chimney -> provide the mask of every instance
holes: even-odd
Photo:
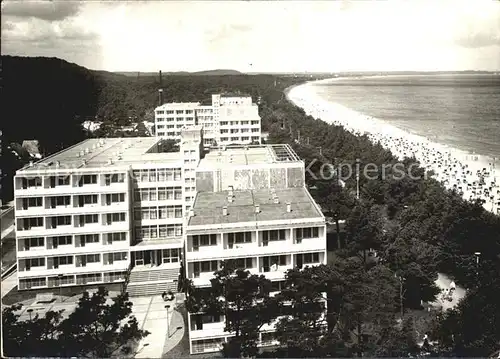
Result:
[[[274,204],[279,204],[279,198],[278,197],[274,197],[273,200]]]
[[[86,160],[83,160],[82,163],[83,167],[84,166],[87,164]]]
[[[291,207],[291,203],[289,202],[287,202],[286,205],[287,212],[290,213],[292,211]]]
[[[222,214],[223,216],[227,216],[228,214],[227,210],[227,206],[224,206],[223,209],[223,213]]]
[[[256,214],[260,213],[260,206],[261,205],[257,204],[255,206],[255,213],[258,213]]]
[[[161,88],[162,86],[162,72],[163,71],[159,70],[159,82]]]
[[[33,165],[33,161],[30,161],[29,163],[29,167],[32,167]]]
[[[232,203],[233,201],[233,196],[232,195],[228,195],[228,197],[227,198],[229,203]]]
[[[82,149],[82,151],[80,151],[80,157],[82,157],[86,154],[85,153]]]
[[[89,148],[85,148],[85,154],[88,154],[90,152]]]
[[[159,106],[163,105],[163,89],[159,89],[158,92],[159,98],[158,96],[159,100]]]
[[[60,166],[60,161],[56,161],[56,168],[59,168]]]
[[[195,213],[194,214],[194,209],[191,208],[189,211],[189,217],[194,217]]]

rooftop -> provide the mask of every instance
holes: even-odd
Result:
[[[256,222],[263,221],[323,218],[322,213],[305,188],[300,188],[278,189],[274,190],[275,195],[280,203],[275,203],[272,192],[268,189],[262,190],[233,191],[233,202],[228,202],[229,191],[215,192],[198,192],[193,208],[195,215],[189,218],[188,226],[226,224],[244,222]],[[223,207],[227,205],[227,215],[223,215]],[[287,212],[287,203],[291,203],[291,211]],[[259,205],[260,212],[256,213],[255,205]]]
[[[169,108],[195,108],[201,105],[200,104],[199,102],[182,102],[176,103],[178,102],[174,102],[172,103],[166,103],[162,105],[155,108],[155,110],[163,110]]]
[[[211,168],[226,167],[229,163],[233,166],[237,166],[257,164],[269,164],[283,162],[299,162],[301,160],[290,146],[286,144],[281,144],[277,145],[258,145],[222,147],[211,148],[210,150],[200,162],[199,167],[202,168]]]
[[[153,137],[132,137],[128,138],[98,138],[88,139],[35,163],[31,167],[27,166],[22,169],[24,171],[50,169],[56,169],[58,163],[60,168],[67,169],[101,167],[109,167],[142,163],[175,162],[180,160],[180,155],[178,152],[170,153],[158,153],[156,149],[156,144],[160,141]],[[113,163],[108,163],[111,158]]]

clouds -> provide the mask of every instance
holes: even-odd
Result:
[[[80,10],[81,3],[77,1],[61,1],[41,0],[37,1],[19,0],[3,1],[2,12],[2,16],[10,16],[20,18],[35,18],[50,21],[59,21],[77,15]]]
[[[193,71],[217,68],[232,68],[242,71],[331,71],[364,70],[487,69],[497,69],[500,65],[500,3],[487,0],[463,1],[459,0],[425,1],[421,0],[393,1],[245,1],[179,1],[109,2],[88,1],[79,3],[60,1],[54,2],[40,2],[12,1],[2,4],[2,28],[3,52],[34,56],[57,56],[91,68],[101,68],[113,71],[152,71],[157,69]]]
[[[46,1],[6,1],[2,3],[2,52],[6,54],[25,56],[37,56],[58,57],[73,62],[96,68],[100,68],[100,39],[99,34],[86,26],[85,21],[81,21],[80,14],[83,6],[80,2],[64,1]]]

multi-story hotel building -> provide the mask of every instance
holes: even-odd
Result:
[[[248,270],[253,274],[263,274],[271,280],[277,292],[281,289],[286,271],[292,268],[326,263],[326,228],[325,219],[319,207],[305,188],[304,165],[288,145],[275,145],[241,148],[209,153],[200,163],[197,170],[197,194],[193,207],[189,212],[185,232],[186,236],[185,249],[186,275],[197,287],[209,287],[213,272],[221,268],[221,261],[233,259],[241,268]],[[217,351],[232,334],[224,331],[224,316],[208,316],[202,313],[189,313],[190,350],[192,354]],[[259,346],[272,345],[274,325],[264,325],[260,333]]]
[[[161,140],[150,138],[90,139],[36,163],[18,170],[15,177],[15,202],[18,272],[18,286],[20,290],[63,286],[123,282],[127,271],[131,270],[128,289],[131,295],[160,293],[165,290],[176,290],[183,246],[184,214],[195,193],[194,174],[193,168],[198,164],[201,149],[201,126],[195,126],[186,131],[178,153],[160,153]]]
[[[214,271],[220,268],[222,260],[234,259],[243,268],[255,274],[263,274],[272,281],[277,292],[281,288],[286,271],[294,267],[326,263],[326,223],[321,211],[305,187],[305,166],[289,145],[250,145],[214,147],[204,154],[202,125],[192,125],[181,129],[180,152],[161,153],[163,139],[156,138],[125,138],[89,139],[61,152],[18,170],[15,177],[15,202],[18,272],[18,289],[23,290],[41,288],[123,282],[129,273],[128,292],[132,295],[149,295],[177,289],[177,282],[182,267],[186,277],[193,280],[195,286],[208,287]],[[192,313],[188,316],[191,354],[216,350],[233,334],[224,332],[224,318]],[[273,325],[262,327],[258,345],[272,344]]]
[[[168,139],[180,139],[180,131],[184,126],[201,125],[203,129],[204,147],[217,145],[261,143],[261,120],[258,113],[258,106],[252,102],[252,97],[233,94],[213,94],[211,105],[203,105],[199,102],[183,103],[165,103],[155,109],[155,133],[157,137]]]

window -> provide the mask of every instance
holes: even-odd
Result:
[[[184,112],[184,110],[176,110],[176,112],[174,113],[179,114],[183,114]]]
[[[25,260],[26,270],[28,270],[32,267],[44,267],[45,265],[45,258],[31,258]]]
[[[110,255],[112,255],[113,261],[122,261],[127,260],[127,252],[119,252],[115,253],[111,253]]]
[[[82,177],[81,175],[79,182],[79,186],[95,184],[97,184],[97,175],[83,175]]]
[[[158,238],[158,226],[142,226],[140,227],[136,227],[136,235],[138,239],[154,239]]]
[[[55,188],[57,186],[68,186],[70,183],[70,177],[68,176],[54,176],[50,177],[50,186],[51,188]]]
[[[246,269],[253,268],[253,259],[251,258],[237,258],[239,259],[234,259],[233,261],[235,268],[240,269]]]
[[[266,245],[270,241],[276,241],[285,240],[286,238],[285,231],[286,230],[283,229],[279,230],[262,231],[263,237],[263,244]]]
[[[83,207],[86,205],[98,204],[98,196],[97,194],[93,194],[91,195],[82,195],[78,196],[78,201],[79,207]]]
[[[134,219],[137,220],[142,220],[157,219],[157,211],[156,207],[147,207],[145,208],[136,208],[134,214]]]
[[[142,201],[156,201],[157,196],[156,189],[154,188],[146,188],[142,189],[136,189],[134,193],[134,199],[139,202]]]
[[[20,279],[19,281],[19,285],[20,289],[27,289],[46,286],[46,278],[44,277],[39,278]]]
[[[236,233],[229,233],[228,236],[228,241],[230,246],[234,243],[248,243],[252,242],[252,233],[250,232],[240,232]]]
[[[21,223],[22,225],[20,229],[21,230],[29,230],[32,228],[39,227],[43,227],[43,218],[41,217],[37,217],[33,218],[24,218]]]
[[[125,232],[117,232],[115,233],[110,233],[104,234],[105,238],[105,244],[112,244],[113,242],[120,241],[125,241],[127,236]]]
[[[112,184],[113,183],[124,183],[125,179],[125,174],[123,173],[119,173],[117,174],[109,174],[105,175],[105,185],[108,186]]]
[[[72,275],[67,275],[69,276],[55,277],[50,277],[49,280],[49,287],[55,287],[63,285],[74,284],[74,276]]]
[[[83,235],[80,237],[82,242],[85,244],[92,243],[99,243],[99,234],[86,234],[88,235]]]
[[[80,226],[84,226],[86,224],[98,223],[98,215],[96,214],[88,214],[86,215],[79,215],[79,218]]]
[[[72,236],[60,236],[56,237],[52,237],[54,247],[58,246],[59,245],[71,245],[72,243]]]
[[[37,177],[28,179],[26,178],[22,178],[22,187],[23,189],[32,188],[38,188],[42,187],[42,178],[40,177]]]
[[[92,274],[88,274],[78,275],[76,277],[76,284],[84,284],[96,282],[101,282],[102,280],[102,274],[100,273],[90,273]]]
[[[264,272],[268,272],[270,271],[277,270],[279,265],[280,266],[286,266],[287,264],[287,257],[286,255],[283,255],[279,256],[272,256],[264,257],[263,260],[264,268]]]
[[[166,114],[172,114],[175,112],[172,110],[168,110],[167,109]]]
[[[100,262],[100,254],[89,254],[87,255],[86,256],[86,262],[89,263],[95,263]]]
[[[157,113],[155,114],[159,115],[164,114],[164,111],[163,110],[159,110],[155,112]]]
[[[23,209],[27,209],[31,207],[41,207],[42,205],[42,197],[34,197],[30,198],[23,198]]]
[[[218,267],[218,262],[214,260],[214,261],[193,262],[194,273],[194,277],[199,277],[199,274],[202,273],[213,272],[217,271]]]
[[[60,196],[56,197],[52,197],[51,200],[51,204],[52,208],[55,208],[57,206],[69,206],[70,204],[70,196]]]
[[[113,203],[120,203],[125,201],[125,194],[123,193],[114,193],[112,194],[106,194],[106,205],[110,205]]]
[[[104,280],[108,282],[110,282],[124,280],[126,275],[126,272],[113,272],[109,273],[104,273]]]
[[[257,120],[252,120],[251,123],[251,125],[259,125],[259,121]]]
[[[298,254],[297,257],[301,256],[302,258],[302,264],[308,264],[315,263],[319,263],[319,253],[307,253],[303,254]],[[301,262],[299,258],[297,262],[300,264]]]
[[[58,226],[62,226],[71,225],[71,216],[58,216],[56,217],[52,217],[51,220],[51,228],[57,228]]]
[[[216,351],[221,349],[224,341],[224,338],[215,338],[213,339],[209,339],[197,340],[193,341],[192,346],[193,350],[193,354],[204,353],[209,350],[212,351]]]
[[[299,228],[295,229],[295,234],[296,240],[299,244],[302,239],[317,238],[319,237],[319,228],[317,227],[312,227],[310,228]]]
[[[162,252],[162,262],[165,263],[175,263],[179,262],[179,250],[177,249],[163,249]]]
[[[73,264],[73,257],[71,256],[63,256],[61,257],[55,257],[54,260],[55,264],[57,261],[58,265],[69,265]]]
[[[44,238],[42,237],[36,237],[34,238],[26,238],[24,241],[24,249],[27,250],[34,247],[44,247]]]
[[[196,251],[198,250],[200,246],[216,246],[217,244],[217,239],[216,234],[209,234],[205,235],[196,235],[192,237],[193,246],[193,250]]]
[[[109,225],[110,225],[115,222],[124,222],[125,220],[125,213],[113,213],[111,214],[106,214],[106,224]]]

